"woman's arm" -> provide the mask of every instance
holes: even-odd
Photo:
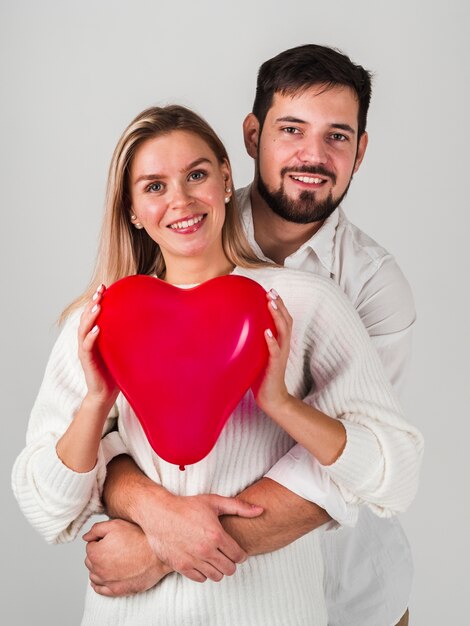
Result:
[[[293,333],[297,351],[295,359],[299,359],[299,350],[305,350],[305,362],[308,355],[312,379],[312,388],[302,401],[288,393],[281,375],[286,361],[292,321],[281,300],[274,298],[276,306],[272,312],[278,326],[279,340],[267,336],[270,360],[266,375],[256,390],[257,400],[263,410],[314,456],[337,485],[347,502],[357,504],[366,503],[379,515],[389,515],[405,509],[410,503],[416,492],[423,445],[421,434],[405,421],[384,374],[380,361],[357,314],[340,291],[328,281],[319,281],[315,286],[315,299],[317,305],[310,324],[300,335],[298,329]],[[302,304],[308,308],[308,301]]]
[[[23,512],[33,526],[44,535],[48,542],[62,542],[74,538],[85,521],[91,514],[102,511],[100,493],[106,474],[106,459],[101,447],[101,439],[107,418],[114,403],[117,391],[110,378],[93,370],[92,356],[95,333],[90,332],[99,309],[92,312],[99,295],[94,302],[89,304],[81,315],[75,313],[67,321],[52,351],[41,387],[32,412],[27,432],[27,445],[15,462],[12,477],[13,491]]]
[[[77,332],[78,350],[78,357],[85,377],[86,393],[79,409],[63,435],[59,440],[56,447],[57,454],[64,464],[75,472],[83,473],[91,471],[96,463],[104,423],[116,400],[119,390],[103,361],[96,345],[96,340],[99,333],[99,328],[95,323],[100,311],[100,300],[105,287],[101,285],[94,295],[92,301],[86,305],[80,317],[80,321]]]
[[[341,455],[346,443],[346,430],[341,422],[308,405],[288,392],[285,380],[286,369],[290,351],[293,320],[276,291],[272,289],[268,292],[269,308],[275,322],[277,331],[277,338],[268,330],[264,333],[269,351],[269,360],[268,365],[260,380],[253,387],[256,401],[260,408],[295,440],[302,445],[324,465],[330,465]]]

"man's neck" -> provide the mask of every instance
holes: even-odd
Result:
[[[282,266],[286,258],[295,252],[319,230],[324,221],[315,222],[307,224],[300,224],[288,221],[274,213],[259,193],[255,181],[251,189],[251,201],[255,240],[263,252],[265,256]]]

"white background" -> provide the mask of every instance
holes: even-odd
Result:
[[[343,205],[352,221],[395,254],[414,290],[418,312],[412,371],[406,402],[407,413],[426,435],[426,453],[419,496],[403,520],[415,554],[416,578],[410,607],[412,626],[466,625],[469,547],[468,378],[468,270],[469,92],[469,12],[466,0],[389,2],[375,1],[284,2],[244,0],[232,5],[216,2],[103,1],[96,2],[0,0],[1,289],[1,367],[2,435],[1,439],[2,539],[2,623],[11,626],[67,626],[79,623],[86,579],[83,542],[57,547],[47,546],[21,515],[8,486],[12,462],[22,446],[29,414],[56,331],[53,323],[64,306],[85,287],[93,264],[103,203],[106,172],[114,145],[125,126],[140,110],[152,104],[183,103],[202,113],[221,135],[231,155],[237,187],[250,181],[253,167],[242,146],[241,121],[252,106],[257,68],[262,62],[286,48],[310,42],[338,47],[376,74],[368,128],[371,137],[366,158]]]

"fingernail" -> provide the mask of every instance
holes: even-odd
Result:
[[[91,312],[94,313],[98,310],[98,305],[96,304],[92,307]]]
[[[279,295],[276,291],[276,290],[272,288],[269,292],[269,297],[273,300],[277,299],[279,296]]]
[[[278,310],[278,307],[274,301],[275,300],[271,300],[270,303],[270,304],[274,310]]]
[[[99,326],[97,325],[95,325],[92,329],[91,333],[92,332],[94,334],[96,334],[98,331],[99,330]]]
[[[100,284],[93,296],[91,300],[96,301],[99,296],[103,293],[104,289],[104,284]]]
[[[265,329],[267,330],[265,331],[268,337],[273,338],[273,334],[271,330],[272,329],[267,328],[269,329]]]

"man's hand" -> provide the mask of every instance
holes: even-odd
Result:
[[[189,571],[191,579],[203,582],[207,578],[221,580],[221,571],[212,565],[207,569],[207,554],[201,554],[202,544],[207,547],[207,529],[212,540],[212,556],[229,558],[227,553],[220,550],[221,542],[233,540],[240,551],[240,561],[229,559],[232,565],[225,560],[227,567],[224,573],[229,574],[236,564],[246,557],[279,549],[332,519],[325,511],[313,503],[305,500],[268,478],[264,478],[247,488],[236,498],[225,498],[213,495],[186,497],[173,496],[143,474],[130,457],[123,455],[113,459],[108,465],[108,471],[103,495],[108,514],[134,522],[142,528],[153,548],[166,559],[169,555],[171,560],[164,565],[185,574]],[[181,542],[179,558],[191,555],[200,562],[203,572],[186,562],[174,563],[179,567],[172,567],[172,544],[175,540]],[[231,503],[232,507],[224,510],[220,503]],[[240,516],[241,508],[233,507],[235,501],[247,514]],[[248,509],[250,502],[264,508]],[[238,555],[232,553],[233,559]]]
[[[87,543],[85,564],[88,568],[91,585],[96,593],[111,597],[131,595],[136,593],[145,591],[158,583],[171,569],[158,560],[150,546],[143,531],[135,524],[121,520],[112,520],[93,524],[92,528],[82,537]]]
[[[170,568],[197,582],[203,582],[208,579],[218,582],[226,575],[232,575],[236,570],[236,565],[246,560],[247,554],[229,534],[222,527],[219,517],[223,515],[251,518],[259,516],[263,511],[262,507],[247,503],[237,498],[229,498],[216,495],[176,496],[161,489],[152,492],[146,506],[147,510],[139,522],[146,535],[148,541],[158,558]]]

